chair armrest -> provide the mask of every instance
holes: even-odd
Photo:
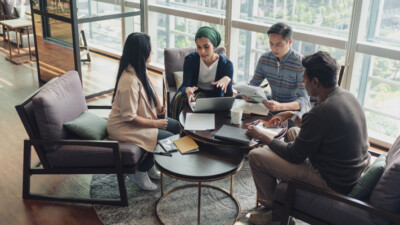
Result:
[[[288,182],[287,193],[285,203],[285,208],[287,207],[286,204],[289,204],[289,211],[292,206],[293,201],[296,190],[302,190],[323,196],[324,197],[338,201],[361,209],[373,214],[381,216],[393,222],[400,221],[400,215],[387,211],[377,208],[367,203],[360,200],[343,195],[332,191],[328,191],[297,180],[290,179]]]
[[[112,106],[110,105],[88,105],[88,109],[112,109]]]
[[[79,145],[86,146],[103,147],[107,147],[111,148],[116,147],[120,148],[117,141],[107,140],[87,140],[69,139],[49,140],[30,139],[26,139],[24,140],[28,142],[32,145]]]

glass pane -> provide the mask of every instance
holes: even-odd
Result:
[[[42,1],[46,3],[46,11],[49,13],[58,15],[69,18],[71,17],[70,12],[70,0],[48,0],[46,1]]]
[[[78,18],[88,18],[97,16],[101,16],[114,14],[121,13],[121,8],[120,1],[109,1],[109,3],[103,2],[105,1],[82,0],[78,0],[77,3],[78,7],[78,11],[77,13]]]
[[[183,9],[197,12],[201,12],[213,15],[218,15],[225,16],[226,2],[226,0],[189,0],[191,1],[183,0],[172,0],[168,1],[164,0],[157,0],[156,3],[159,4],[168,6],[172,8]]]
[[[379,139],[382,139],[381,136],[386,136],[384,139],[392,138],[392,143],[400,132],[400,61],[385,58],[362,54],[357,54],[354,72],[353,73],[351,91],[357,94],[358,98],[363,104],[365,110],[368,114],[367,120],[370,137],[374,133],[381,133]]]
[[[400,42],[398,41],[400,36],[400,1],[388,0],[383,0],[379,1],[373,1],[370,7],[370,14],[365,36],[365,39],[368,41],[382,44],[386,43],[391,45],[400,46]]]
[[[34,14],[35,23],[38,58],[39,60],[40,77],[42,80],[47,81],[54,77],[59,76],[71,70],[75,70],[74,62],[74,58],[72,46],[58,44],[50,38],[46,38],[45,41],[42,34],[42,21],[40,15]],[[66,39],[72,39],[72,33],[64,30],[63,37]],[[61,25],[65,25],[62,22]]]
[[[82,24],[85,32],[87,41],[89,46],[94,48],[120,55],[122,52],[122,36],[121,19],[113,19],[111,20],[107,20],[95,22],[86,23]]]
[[[259,33],[243,30],[239,30],[239,44],[231,43],[231,55],[237,55],[237,62],[233,61],[233,64],[238,66],[236,72],[237,76],[236,78],[236,82],[241,83],[247,83],[251,79],[255,69],[257,63],[260,56],[265,52],[270,50],[269,43],[268,35],[263,33]],[[343,65],[345,60],[345,52],[344,50],[331,47],[323,46],[317,44],[293,40],[292,48],[299,52],[305,56],[314,53],[319,50],[328,52],[336,59],[339,64]]]
[[[152,57],[152,62],[162,64],[164,64],[164,58],[163,54],[164,48],[180,48],[191,47],[195,48],[195,43],[194,38],[197,31],[199,27],[206,26],[210,26],[216,28],[220,32],[222,39],[222,43],[218,46],[224,46],[225,27],[220,25],[212,24],[205,22],[194,20],[168,15],[158,13],[154,13],[157,17],[157,31],[150,31],[150,35],[152,39],[153,53],[158,55]]]
[[[241,0],[240,9],[240,18],[252,21],[265,22],[272,24],[279,21],[285,21],[293,27],[299,28],[303,30],[314,31],[339,36],[347,37],[352,10],[353,0],[329,1],[315,1],[303,0],[291,1],[261,0],[257,1],[247,0]]]
[[[69,44],[70,44],[72,48],[72,28],[71,24],[50,18],[48,19],[49,23],[49,32],[48,37],[52,37],[53,38]]]

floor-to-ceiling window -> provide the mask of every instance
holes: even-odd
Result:
[[[400,1],[396,0],[262,0],[148,0],[144,2],[145,16],[145,31],[151,35],[153,51],[152,64],[162,66],[164,61],[163,54],[164,48],[195,47],[194,38],[195,33],[200,26],[208,25],[217,28],[223,37],[223,44],[227,50],[227,56],[234,62],[235,71],[234,80],[239,83],[248,81],[254,72],[254,68],[260,55],[269,49],[267,30],[273,24],[279,21],[285,21],[294,28],[294,42],[292,47],[304,55],[310,54],[319,50],[327,51],[337,59],[340,64],[346,66],[345,75],[342,86],[355,94],[364,108],[367,116],[369,134],[374,142],[388,146],[400,132]],[[137,0],[124,1],[126,6],[136,8],[140,7]],[[104,0],[88,0],[99,3],[118,4],[118,1]],[[112,11],[112,6],[106,9]]]

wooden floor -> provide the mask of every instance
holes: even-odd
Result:
[[[22,199],[22,175],[23,141],[27,135],[15,110],[14,106],[20,103],[39,87],[36,68],[36,62],[32,62],[18,65],[12,63],[4,58],[8,53],[8,46],[3,43],[2,37],[0,37],[0,141],[1,144],[0,151],[0,224],[8,224],[12,225],[17,224],[30,225],[36,224],[40,225],[49,224],[64,224],[73,225],[78,224],[93,225],[102,224],[91,205],[69,204],[34,201],[26,201]],[[89,196],[90,175],[79,175],[77,176],[36,176],[32,181],[32,189],[41,193],[50,193],[58,195],[81,196]],[[119,63],[115,60],[108,60],[100,56],[100,62],[93,59],[92,63],[86,65],[86,69],[88,76],[83,77],[85,93],[90,93],[104,89],[103,82],[108,82],[104,87],[113,87],[113,80],[116,74],[105,74],[113,79],[110,83],[110,78],[105,78],[99,75],[99,71],[103,71],[101,67],[112,68],[117,68]],[[109,98],[101,98],[97,101],[89,103],[98,104],[98,102],[109,104],[111,99]],[[161,78],[156,75],[152,76],[158,87],[161,87]],[[81,185],[77,187],[73,187],[74,184]]]

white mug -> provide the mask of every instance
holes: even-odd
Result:
[[[241,122],[243,111],[241,108],[233,108],[230,110],[231,114],[231,122],[234,124],[240,124]]]

